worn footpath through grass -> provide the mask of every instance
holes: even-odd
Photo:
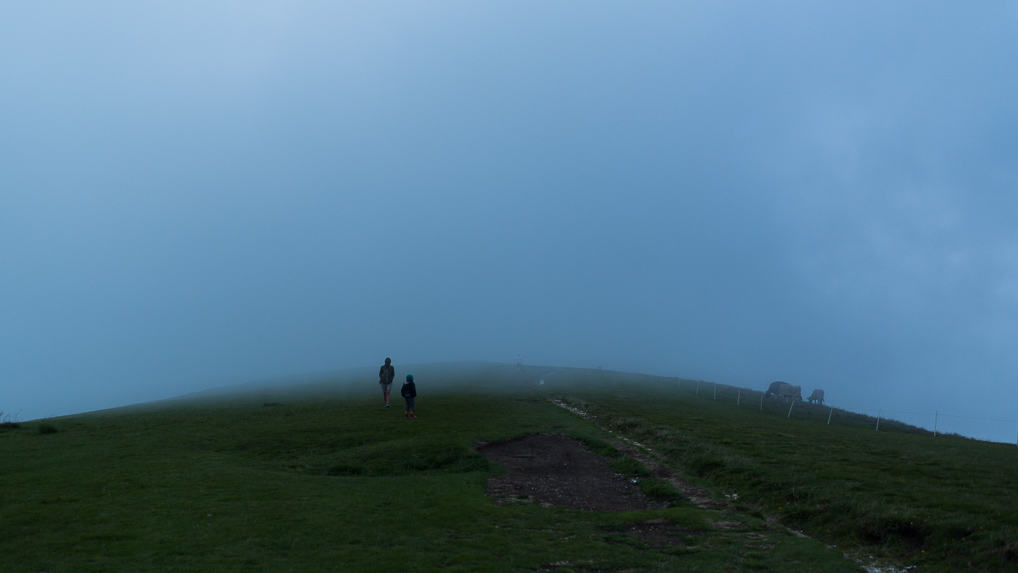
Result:
[[[35,422],[0,432],[0,525],[0,553],[5,571],[320,571],[324,570],[497,571],[783,570],[850,571],[855,566],[833,549],[769,524],[762,515],[724,507],[704,509],[682,500],[640,465],[608,445],[608,436],[591,423],[551,404],[543,393],[527,390],[497,393],[453,391],[422,393],[417,421],[402,419],[398,408],[382,409],[373,392],[288,399],[282,395],[204,403],[183,402],[152,409],[77,416],[47,422],[58,431],[41,434]],[[562,434],[609,458],[617,471],[642,479],[647,493],[669,503],[662,509],[634,511],[585,511],[525,502],[500,504],[485,494],[488,478],[504,470],[475,451],[475,446],[534,434]]]

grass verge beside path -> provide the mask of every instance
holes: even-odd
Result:
[[[745,511],[761,510],[793,528],[852,552],[877,555],[893,562],[917,565],[930,570],[1018,570],[1018,502],[1012,494],[1018,489],[1018,451],[1014,446],[948,437],[935,439],[914,433],[880,432],[794,421],[763,413],[752,407],[739,408],[692,395],[672,393],[666,385],[644,385],[637,390],[619,387],[570,392],[568,400],[595,416],[601,424],[649,446],[699,484],[721,495],[736,495]]]

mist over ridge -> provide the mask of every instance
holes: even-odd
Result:
[[[687,402],[695,409],[699,403],[707,416],[718,407],[730,409],[725,415],[749,425],[762,422],[755,415],[792,420],[818,425],[852,426],[855,430],[918,433],[934,437],[945,436],[979,439],[979,425],[971,422],[966,426],[951,425],[949,412],[939,413],[936,420],[913,420],[892,411],[860,412],[846,408],[825,398],[819,405],[810,401],[810,388],[802,388],[794,404],[781,396],[768,396],[769,384],[762,387],[740,387],[704,380],[593,368],[473,361],[406,364],[398,370],[393,392],[394,397],[407,374],[413,374],[426,407],[444,403],[455,397],[513,396],[522,401],[557,401],[559,397],[588,392],[617,392],[621,395],[658,395],[668,400],[677,399]],[[114,415],[131,412],[159,412],[164,410],[199,408],[301,407],[326,402],[337,404],[362,404],[380,399],[376,368],[362,367],[271,378],[214,387],[169,398],[74,414],[67,417]]]
[[[0,413],[29,420],[170,398],[217,386],[356,366],[370,373],[388,354],[398,365],[467,360],[554,365],[676,376],[759,390],[775,379],[826,390],[829,400],[847,409],[928,426],[936,418],[947,430],[1011,443],[1018,432],[1014,374],[1018,369],[1018,194],[1018,100],[1000,95],[1018,93],[1018,17],[1011,3],[855,3],[847,5],[655,2],[638,5],[385,4],[309,2],[252,5],[231,0],[213,5],[16,6],[0,24],[0,64],[7,74],[0,107],[6,111],[0,151]]]

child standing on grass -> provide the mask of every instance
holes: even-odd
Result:
[[[401,394],[405,400],[405,406],[404,417],[411,418],[415,418],[414,407],[414,402],[417,395],[416,388],[414,381],[414,377],[411,373],[406,375],[406,380],[401,389]]]

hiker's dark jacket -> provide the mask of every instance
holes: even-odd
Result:
[[[388,365],[382,365],[379,372],[379,383],[386,384],[392,384],[395,376],[395,371],[393,366],[390,364]]]
[[[416,387],[414,382],[405,382],[401,388],[401,395],[406,398],[414,398],[417,396]]]

